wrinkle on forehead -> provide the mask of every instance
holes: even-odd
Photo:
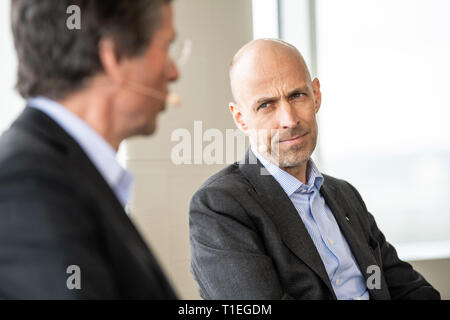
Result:
[[[309,85],[311,82],[309,71],[303,58],[299,51],[293,46],[280,40],[274,39],[258,39],[250,42],[244,46],[236,53],[230,66],[230,79],[233,96],[236,102],[239,102],[241,94],[246,91],[245,88],[249,88],[259,82],[266,82],[271,81],[274,85],[283,83],[288,73],[300,73],[304,77],[304,81]]]

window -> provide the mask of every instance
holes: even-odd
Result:
[[[448,40],[450,3],[445,0],[342,0],[338,1],[322,0],[279,0],[278,5],[279,12],[273,18],[278,20],[280,37],[297,46],[304,55],[312,70],[321,82],[323,100],[319,118],[319,166],[323,172],[347,180],[357,188],[389,241],[396,246],[402,258],[409,260],[450,256],[450,125],[450,97],[448,91],[450,68],[450,44]]]
[[[279,33],[278,16],[278,0],[253,0],[252,3],[253,27],[253,38],[278,38]]]
[[[0,61],[2,61],[0,84],[0,97],[1,101],[0,110],[0,134],[9,127],[9,126],[23,108],[25,104],[23,101],[14,89],[16,78],[17,60],[13,43],[10,22],[10,1],[0,1],[0,40]]]

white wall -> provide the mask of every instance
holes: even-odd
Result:
[[[10,0],[4,0],[0,2],[0,61],[1,65],[0,88],[0,133],[7,129],[13,120],[24,107],[24,102],[15,91],[14,88],[16,77],[17,61],[13,45],[9,14],[10,14]]]
[[[449,12],[450,2],[445,0],[342,0],[338,1],[318,0],[316,4],[317,20],[317,68],[323,96],[319,124],[322,170],[327,173],[349,181],[357,188],[389,241],[400,248],[406,246],[415,248],[415,259],[428,258],[428,253],[438,246],[450,252],[450,143],[450,128],[447,123],[450,116],[450,98],[448,94],[448,76],[450,72]]]

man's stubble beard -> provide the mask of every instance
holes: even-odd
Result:
[[[297,145],[292,146],[287,150],[283,151],[283,150],[280,151],[278,146],[276,145],[271,148],[271,154],[272,162],[274,162],[281,168],[295,167],[299,166],[303,164],[309,160],[316,146],[317,140],[317,129],[315,130],[311,130],[309,134],[307,135],[308,139]]]

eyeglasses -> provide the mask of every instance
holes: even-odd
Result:
[[[173,43],[170,48],[169,51],[170,56],[176,65],[179,67],[183,66],[188,60],[191,54],[192,48],[192,42],[189,38],[184,40],[178,40]]]

